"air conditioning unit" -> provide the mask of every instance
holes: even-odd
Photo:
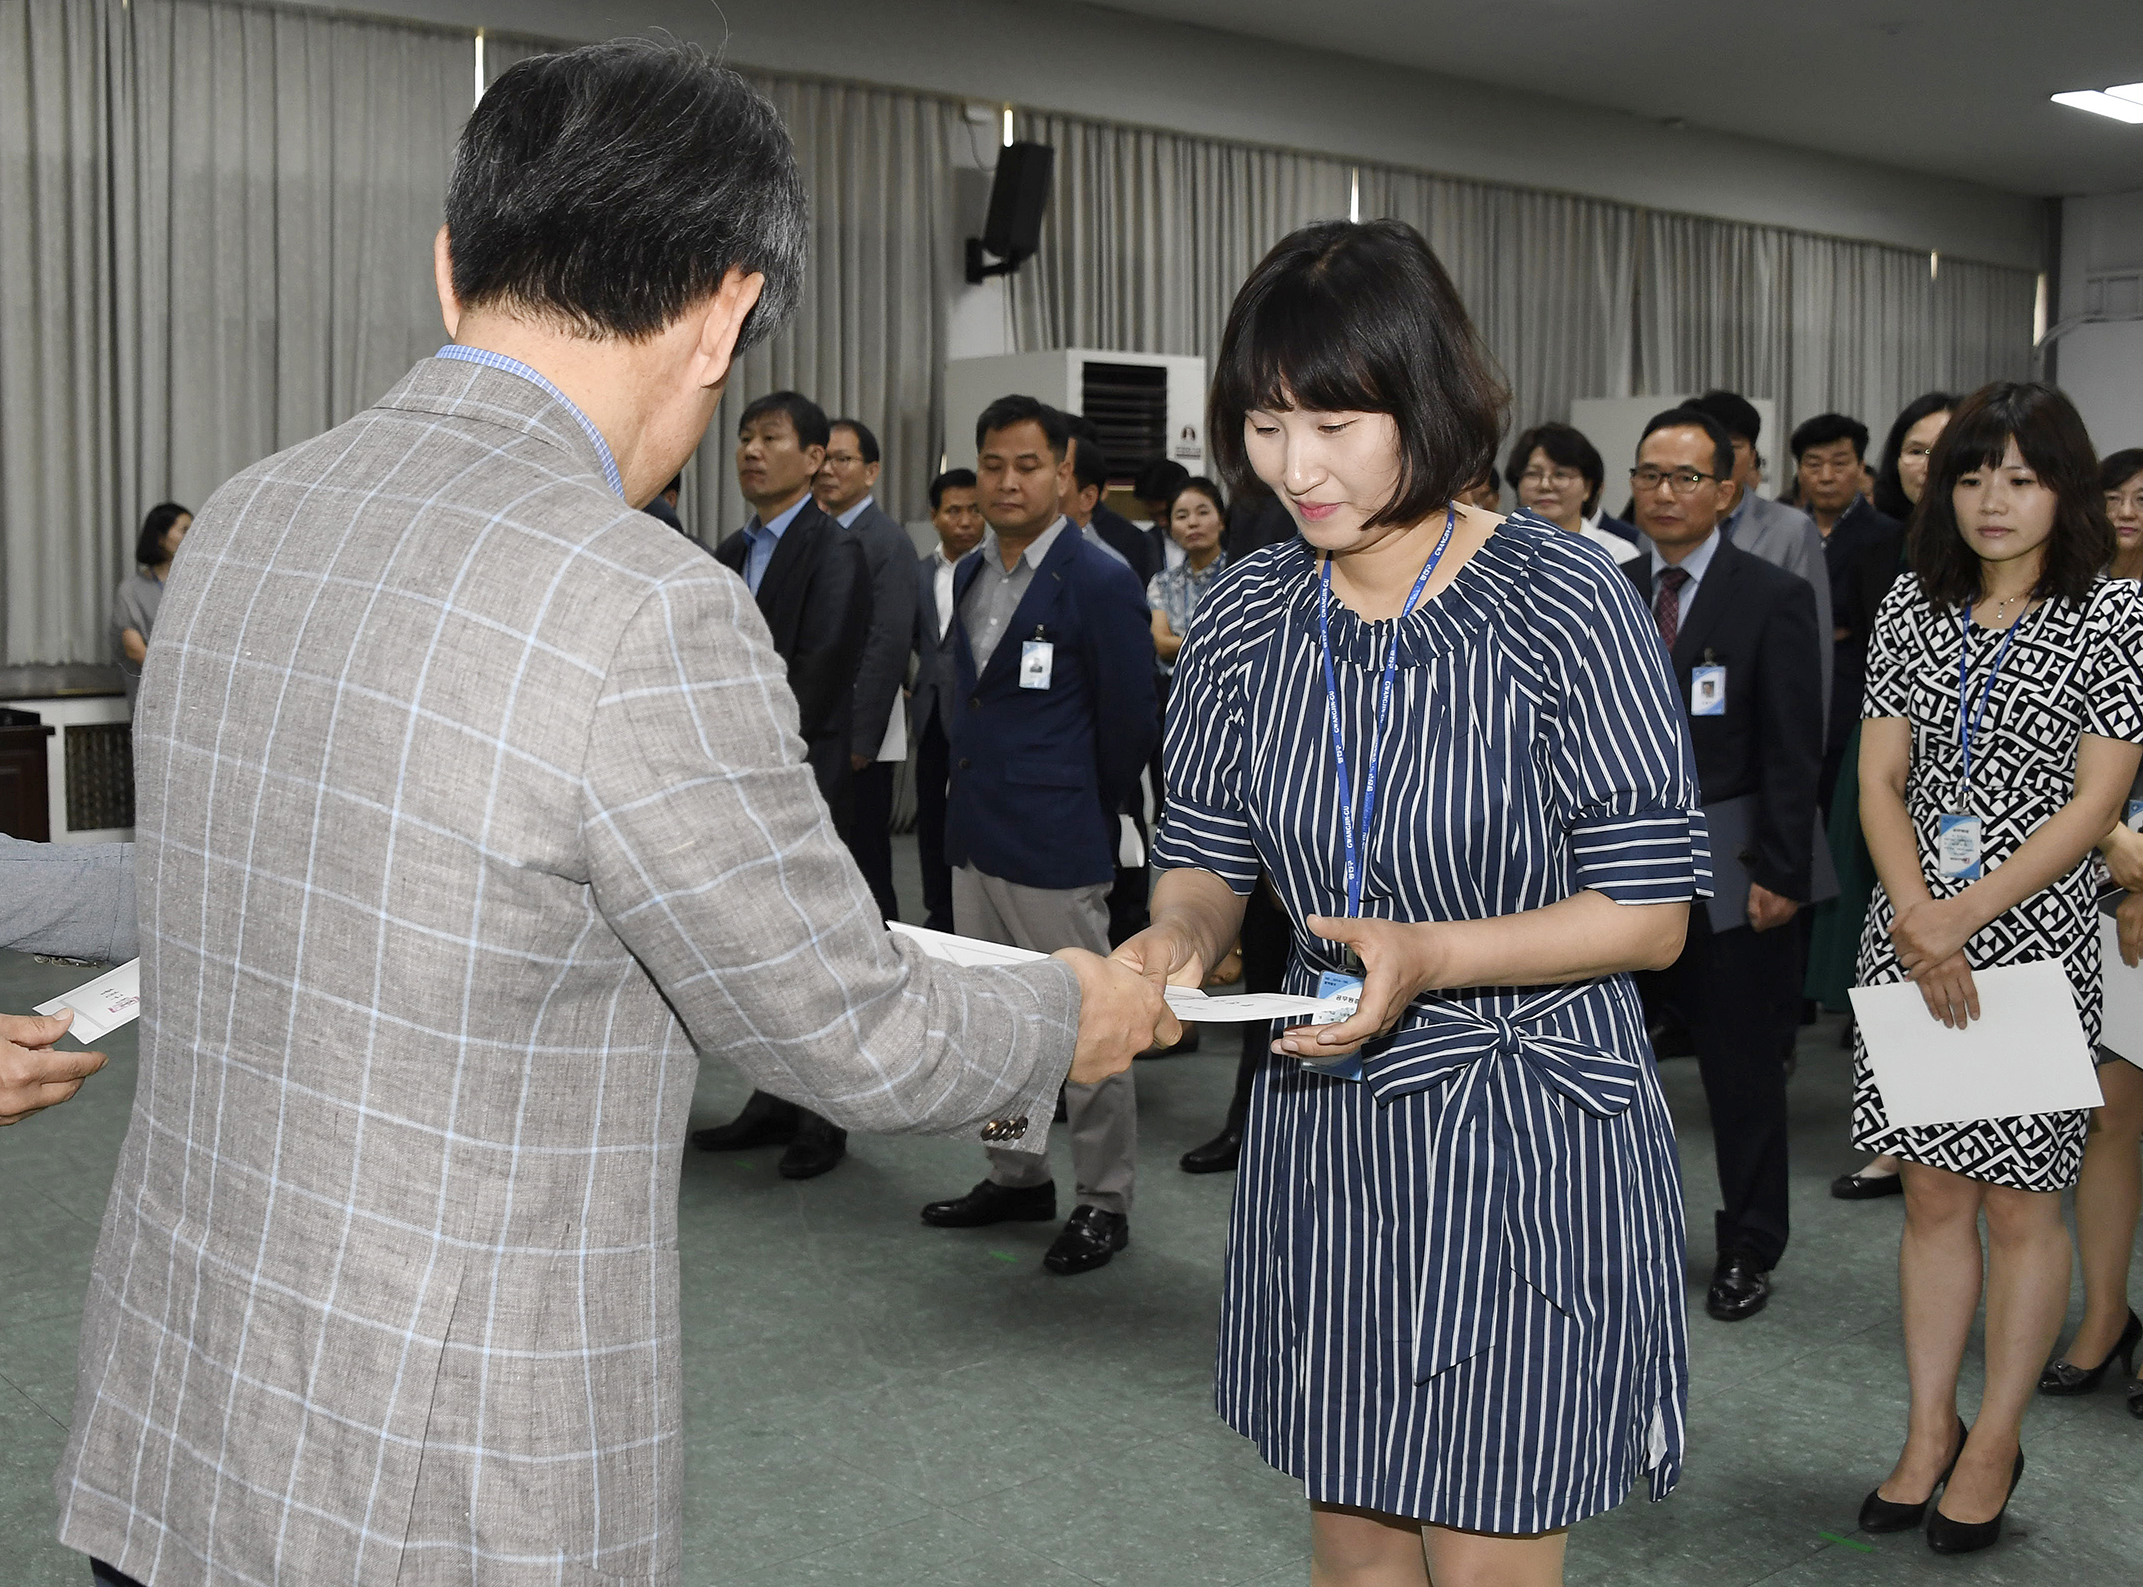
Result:
[[[947,361],[945,368],[946,466],[973,467],[976,460],[975,422],[990,402],[1008,394],[1022,394],[1093,420],[1099,429],[1115,483],[1128,483],[1149,463],[1165,456],[1195,474],[1205,472],[1204,409],[1207,392],[1203,357],[1141,354],[1088,349],[1068,349]]]

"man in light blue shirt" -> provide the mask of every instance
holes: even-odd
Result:
[[[810,499],[808,492],[799,496],[786,508],[777,512],[770,520],[763,522],[756,513],[743,530],[747,548],[743,573],[749,589],[756,597],[781,536],[801,512]]]

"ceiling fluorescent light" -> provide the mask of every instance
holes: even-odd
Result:
[[[2143,102],[2138,102],[2097,91],[2061,92],[2050,96],[2053,102],[2132,124],[2143,124]]]
[[[2143,104],[2143,82],[2111,86],[2104,91],[2109,95],[2122,100]]]

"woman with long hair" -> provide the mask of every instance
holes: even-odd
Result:
[[[1311,225],[1278,243],[1238,293],[1216,362],[1207,433],[1231,486],[1254,473],[1288,506],[1300,535],[1242,558],[1201,603],[1178,658],[1166,736],[1168,794],[1150,928],[1117,951],[1151,976],[1194,987],[1234,940],[1261,868],[1277,892],[1291,936],[1286,990],[1332,997],[1353,1014],[1280,1031],[1256,1078],[1242,1141],[1224,1284],[1217,1394],[1222,1416],[1308,1491],[1315,1587],[1559,1582],[1567,1527],[1621,1501],[1641,1476],[1661,1498],[1681,1472],[1687,1387],[1682,1206],[1673,1135],[1630,971],[1673,963],[1709,867],[1691,752],[1667,659],[1631,581],[1602,549],[1527,511],[1502,519],[1456,500],[1489,466],[1506,399],[1448,275],[1411,227],[1384,221]]]
[[[2101,1000],[2099,945],[2090,856],[2119,813],[2143,752],[2143,593],[2103,575],[2115,547],[2090,441],[2071,403],[2048,385],[1998,383],[1964,400],[1942,432],[1907,540],[1912,572],[1885,597],[1871,642],[1860,765],[1862,821],[1879,879],[1861,941],[1861,984],[1914,981],[1932,1018],[1957,1028],[1978,1015],[1975,970],[2052,959],[2066,969],[2088,1039],[2098,1038]],[[1903,1452],[1860,1512],[1869,1532],[1925,1527],[1929,1546],[1947,1554],[1982,1548],[1998,1539],[2006,1504],[2024,1470],[2020,1425],[2067,1308],[2070,1254],[2060,1195],[2078,1182],[2087,1120],[2081,1111],[1922,1126],[1891,1125],[1862,1042],[1857,1042],[1853,1144],[1900,1158],[1906,1206],[1899,1269],[1911,1413]],[[1967,1429],[1955,1404],[1962,1355],[1984,1292],[1986,1378],[1976,1421]]]
[[[2105,1103],[2094,1112],[2075,1195],[2076,1242],[2083,1280],[2084,1314],[2064,1353],[2048,1364],[2039,1384],[2041,1394],[2077,1397],[2095,1390],[2116,1358],[2134,1380],[2143,1324],[2128,1301],[2129,1272],[2143,1193],[2143,1048],[2125,1041],[2120,1052],[2101,1045],[2098,1074]],[[2114,909],[2123,957],[2131,968],[2143,959],[2143,768],[2139,771],[2126,799],[2122,817],[2098,844],[2110,874],[2102,904]],[[2143,580],[2143,449],[2127,449],[2104,458],[2099,476],[2118,546],[2108,572],[2113,579]],[[2143,1382],[2129,1387],[2128,1409],[2143,1418]]]

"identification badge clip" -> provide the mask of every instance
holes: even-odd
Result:
[[[1704,664],[1692,668],[1691,713],[1693,717],[1720,717],[1726,713],[1727,668],[1718,664]]]
[[[2143,798],[2129,800],[2125,806],[2124,823],[2132,830],[2143,834]]]
[[[1020,687],[1026,689],[1047,690],[1051,685],[1053,669],[1053,643],[1042,639],[1032,639],[1022,643],[1018,681]]]
[[[1937,857],[1938,872],[1942,877],[1975,882],[1983,876],[1984,821],[1980,816],[1955,813],[1944,813],[1938,816]]]

